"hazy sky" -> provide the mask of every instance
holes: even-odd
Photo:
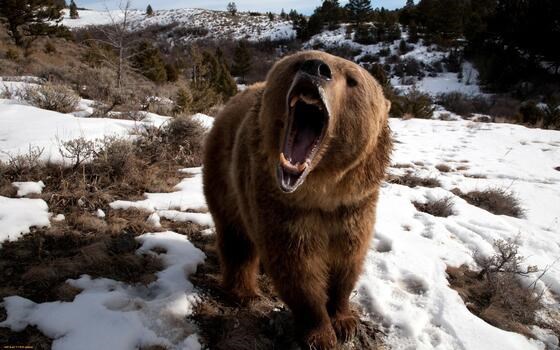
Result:
[[[278,13],[283,8],[288,11],[292,8],[304,13],[310,14],[314,8],[320,5],[323,1],[319,0],[304,1],[302,0],[285,0],[281,1],[273,0],[233,0],[240,11],[252,10],[262,12],[270,11]],[[155,10],[160,9],[183,8],[204,8],[209,9],[224,10],[230,0],[132,0],[133,8],[144,9],[149,3]],[[83,7],[97,9],[103,9],[107,6],[110,8],[115,8],[119,0],[74,0],[79,7]],[[383,7],[391,9],[404,6],[407,0],[372,0],[372,7]],[[344,4],[348,1],[342,0],[340,4]]]

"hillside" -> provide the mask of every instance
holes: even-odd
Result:
[[[293,39],[295,35],[291,22],[278,18],[270,20],[268,16],[260,14],[253,15],[245,12],[240,12],[235,17],[224,11],[216,11],[201,9],[186,9],[158,10],[151,16],[147,16],[144,11],[130,10],[130,29],[134,31],[143,29],[153,26],[169,26],[169,30],[178,33],[178,42],[186,42],[196,39],[247,39],[256,41],[265,39],[272,40]],[[93,25],[103,25],[122,20],[123,12],[119,10],[105,11],[81,10],[79,19],[71,19],[66,10],[62,24],[70,28],[81,28]]]

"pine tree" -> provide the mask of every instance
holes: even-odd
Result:
[[[227,10],[232,16],[236,16],[237,10],[237,8],[235,2],[229,2],[227,6]]]
[[[154,12],[150,4],[149,4],[146,9],[146,15],[149,16],[153,16],[154,14]]]
[[[236,94],[237,92],[237,86],[229,70],[223,54],[220,48],[217,48],[214,56],[216,59],[215,75],[213,84],[218,92],[223,95],[226,99]]]
[[[79,19],[78,8],[74,0],[71,0],[69,7],[70,13],[70,18],[73,19]]]
[[[0,20],[7,23],[8,33],[14,40],[17,46],[23,46],[25,37],[33,37],[53,34],[60,30],[59,24],[62,19],[62,12],[63,8],[59,1],[51,0],[0,0]]]
[[[176,64],[169,63],[165,65],[165,68],[168,82],[175,82],[178,80],[179,76],[179,74],[178,69]]]
[[[409,8],[414,7],[414,0],[407,0],[406,3],[405,7]]]
[[[349,11],[350,19],[354,21],[358,25],[369,20],[372,14],[372,10],[370,0],[350,0],[346,6],[347,10]]]
[[[189,113],[193,102],[193,97],[189,90],[184,87],[180,87],[175,98],[175,106],[172,112],[176,115],[186,114]]]
[[[157,83],[162,83],[168,80],[164,61],[158,48],[152,46],[152,44],[144,40],[138,47],[136,51],[136,54],[133,59],[133,65],[145,76],[149,79]]]
[[[285,20],[287,19],[287,15],[285,11],[284,12],[284,8],[282,8],[280,15],[281,19]]]
[[[245,78],[246,74],[250,72],[252,64],[251,54],[248,47],[247,42],[242,40],[238,42],[238,44],[234,52],[234,62],[232,66],[232,72],[241,78],[241,82],[245,82]]]
[[[343,18],[343,9],[341,8],[338,0],[324,0],[321,7],[318,8],[318,12],[322,18],[322,22],[326,24],[329,30],[333,30],[337,28],[339,23]]]
[[[288,15],[288,19],[292,21],[295,21],[299,19],[301,17],[295,9],[291,9]]]

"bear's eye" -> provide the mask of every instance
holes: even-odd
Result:
[[[353,87],[357,86],[358,84],[357,80],[355,79],[351,76],[347,76],[346,78],[347,84],[348,86]]]

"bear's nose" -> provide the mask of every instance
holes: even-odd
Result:
[[[305,60],[301,67],[300,71],[307,73],[313,76],[319,77],[328,80],[332,78],[331,71],[328,65],[324,61],[316,59],[312,59],[310,60]]]

